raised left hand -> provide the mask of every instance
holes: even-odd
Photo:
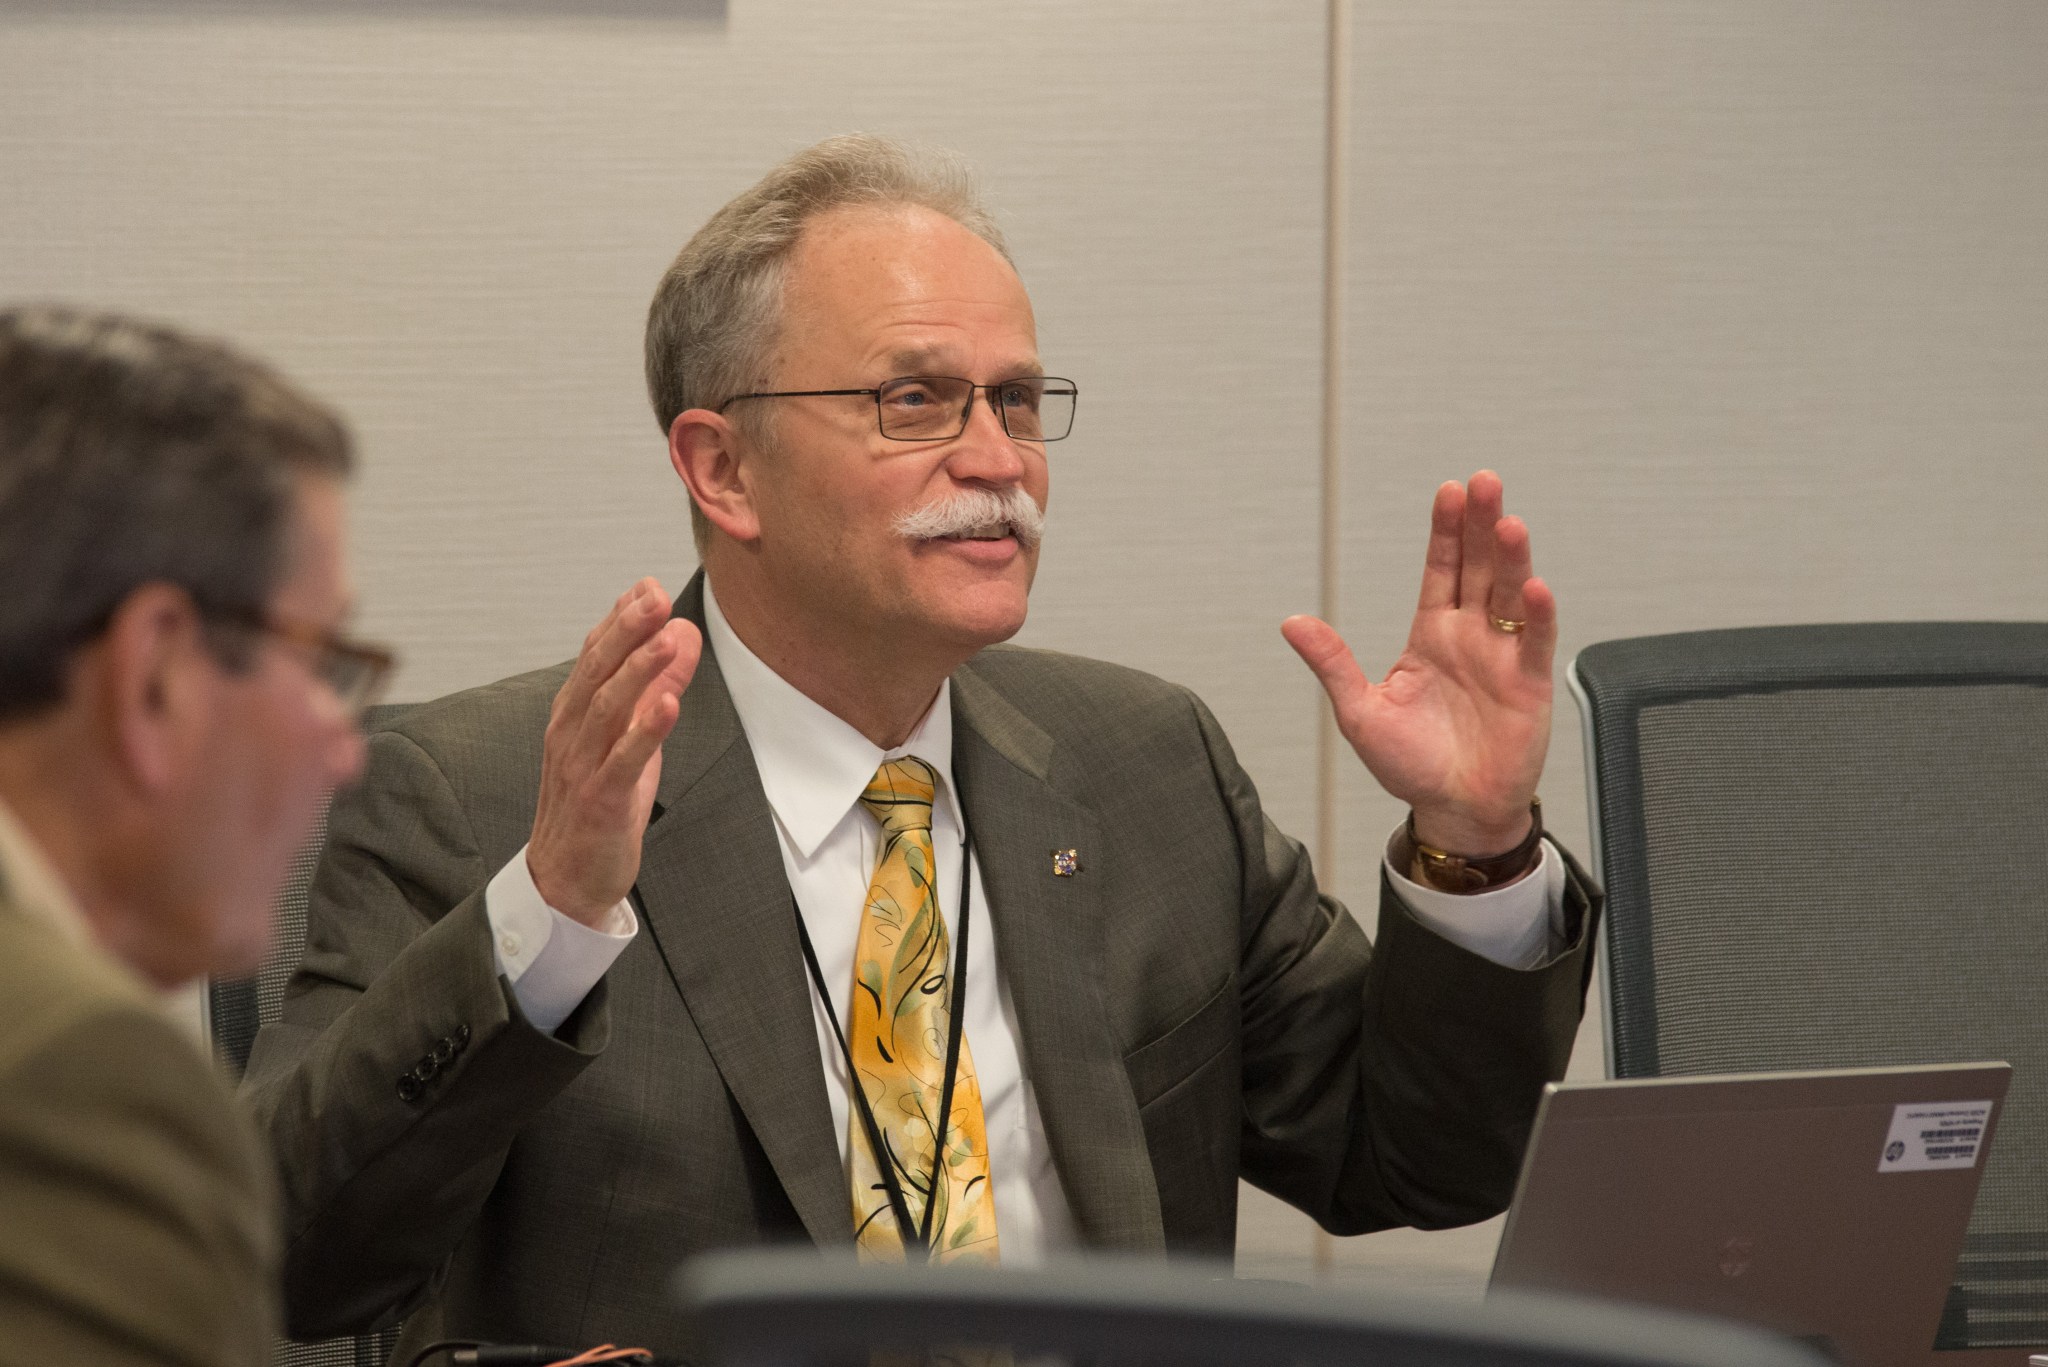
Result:
[[[1520,518],[1502,515],[1503,486],[1496,473],[1481,470],[1465,485],[1448,481],[1436,491],[1419,604],[1405,648],[1382,683],[1371,683],[1336,630],[1313,616],[1289,617],[1281,632],[1319,678],[1334,707],[1338,728],[1383,788],[1414,808],[1416,835],[1425,844],[1477,858],[1513,848],[1529,831],[1529,806],[1543,767],[1550,731],[1557,604],[1546,584],[1533,576],[1529,532]],[[1518,632],[1496,622],[1524,623]]]

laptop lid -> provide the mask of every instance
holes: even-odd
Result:
[[[2009,1065],[1993,1063],[1550,1084],[1545,1090],[1495,1263],[1491,1287],[1566,1291],[1730,1317],[1768,1326],[1817,1345],[1854,1367],[1922,1367],[1928,1361],[1988,1149],[2010,1080]]]

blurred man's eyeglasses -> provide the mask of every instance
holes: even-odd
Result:
[[[730,405],[746,400],[789,397],[872,396],[882,436],[897,441],[948,441],[964,434],[977,391],[984,393],[1011,439],[1041,443],[1061,440],[1071,432],[1078,392],[1071,379],[1030,375],[981,386],[961,377],[912,376],[893,379],[873,388],[759,392],[732,396],[714,410],[722,414]]]
[[[384,647],[349,639],[326,628],[252,611],[217,609],[206,614],[212,619],[283,640],[302,650],[317,677],[332,690],[348,714],[357,719],[376,701],[395,664],[395,653]]]

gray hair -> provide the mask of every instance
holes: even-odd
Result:
[[[682,411],[713,407],[734,395],[768,387],[767,370],[780,326],[786,262],[809,220],[832,209],[858,205],[916,205],[949,217],[1010,259],[1000,228],[979,198],[971,171],[956,154],[907,146],[872,134],[834,136],[794,154],[717,212],[686,244],[661,280],[650,306],[645,339],[646,379],[654,413],[665,434]],[[708,526],[693,503],[693,524],[701,552]]]
[[[211,622],[262,612],[286,573],[300,476],[343,478],[353,462],[342,420],[266,367],[222,345],[128,318],[55,307],[0,310],[0,586],[0,721],[61,702],[72,653],[99,634],[127,596],[148,582],[180,585]],[[227,635],[212,631],[209,643],[228,664],[239,656]]]

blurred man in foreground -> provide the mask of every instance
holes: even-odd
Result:
[[[858,1248],[863,1256],[1025,1264],[1077,1248],[1229,1255],[1242,1176],[1342,1232],[1480,1220],[1505,1206],[1543,1080],[1561,1075],[1582,1002],[1593,894],[1542,834],[1532,802],[1549,732],[1555,606],[1492,474],[1439,490],[1409,646],[1384,685],[1369,684],[1328,625],[1297,617],[1283,629],[1323,680],[1360,758],[1414,813],[1386,864],[1376,945],[1317,885],[1304,850],[1273,826],[1214,718],[1187,690],[1115,665],[1001,644],[1023,625],[1055,450],[1075,420],[1077,386],[1039,358],[1032,307],[995,226],[957,164],[852,136],[799,152],[719,211],[676,258],[649,311],[646,372],[670,460],[691,497],[704,570],[674,601],[649,580],[622,595],[573,661],[417,707],[373,738],[366,781],[338,803],[310,908],[307,954],[280,1021],[259,1037],[247,1084],[277,1146],[290,1215],[287,1302],[301,1332],[362,1328],[408,1312],[407,1340],[682,1343],[666,1272],[693,1251],[782,1240]]]
[[[266,952],[275,896],[327,793],[362,766],[357,716],[390,657],[339,638],[351,601],[344,563],[341,483],[352,459],[341,422],[265,368],[218,345],[115,317],[44,308],[0,312],[0,1364],[267,1364],[276,1327],[274,1182],[266,1156],[197,1042],[167,1015],[163,992],[204,975],[253,972]]]

